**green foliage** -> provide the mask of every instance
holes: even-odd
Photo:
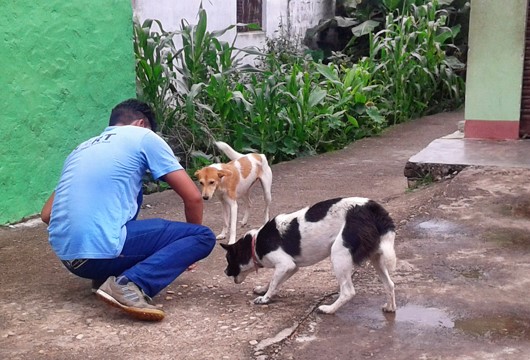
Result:
[[[236,49],[233,43],[222,41],[220,37],[235,26],[212,32],[207,31],[207,13],[200,8],[196,26],[182,20],[180,31],[165,32],[160,22],[151,20],[135,25],[135,49],[137,64],[138,96],[153,106],[160,123],[161,132],[191,173],[196,169],[219,159],[219,152],[213,145],[214,140],[225,141],[240,151],[258,151],[267,155],[271,162],[279,162],[302,156],[340,149],[354,140],[379,134],[389,123],[395,123],[461,102],[463,98],[463,82],[454,72],[456,60],[445,55],[459,29],[445,26],[446,14],[430,4],[417,6],[413,4],[401,15],[390,14],[386,19],[386,29],[373,34],[369,23],[354,29],[358,34],[370,40],[369,57],[354,62],[350,56],[337,54],[333,63],[324,64],[317,59],[320,54],[304,52],[283,33],[268,41],[264,50],[252,48]],[[401,2],[384,1],[386,10]],[[253,62],[244,60],[248,55],[254,56]],[[259,61],[257,68],[248,64]],[[382,4],[374,0],[370,4]]]
[[[366,84],[370,76],[358,69],[352,69],[340,74],[349,81],[343,84],[338,68],[315,63],[310,57],[289,57],[290,62],[284,63],[272,52],[264,60],[264,67],[261,73],[250,76],[244,85],[239,85],[234,100],[237,110],[232,107],[233,114],[231,120],[225,124],[226,140],[241,149],[253,149],[265,153],[275,162],[292,159],[296,157],[339,149],[358,138],[373,135],[381,131],[384,120],[373,103],[368,104],[370,88]]]
[[[389,14],[386,20],[385,29],[371,36],[370,56],[361,61],[373,75],[373,84],[379,85],[381,92],[380,100],[381,104],[394,124],[429,113],[460,105],[463,100],[464,84],[463,80],[455,74],[454,67],[463,66],[454,58],[446,57],[445,49],[449,46],[447,43],[455,37],[459,30],[458,26],[451,28],[445,26],[447,16],[445,11],[437,9],[436,3],[432,2],[425,5],[418,6],[412,5],[410,10],[401,15],[396,16]]]
[[[173,91],[172,87],[176,79],[175,74],[171,70],[172,55],[171,54],[176,51],[173,41],[174,34],[166,32],[159,21],[155,20],[147,20],[141,25],[135,22],[134,27],[134,49],[136,61],[137,92],[138,98],[147,102],[151,105],[160,124],[160,131],[163,131],[174,126],[174,99],[172,95]],[[156,31],[152,30],[154,25],[158,27],[161,31]]]
[[[435,178],[431,172],[424,174],[421,178],[414,180],[409,180],[409,186],[407,190],[409,192],[411,192],[420,188],[423,188],[433,184],[435,182]]]
[[[461,53],[465,53],[467,46],[467,32],[469,20],[469,0],[336,0],[336,17],[320,20],[317,26],[307,30],[304,43],[312,49],[322,51],[326,56],[326,61],[335,61],[333,53],[338,51],[349,56],[351,62],[355,63],[364,56],[368,56],[370,45],[370,34],[384,29],[386,16],[392,14],[397,15],[406,13],[410,8],[435,3],[437,7],[445,10],[448,15],[447,26],[461,26],[464,31],[455,39],[455,43]],[[460,60],[465,62],[465,55]]]
[[[207,14],[202,7],[199,11],[197,24],[189,24],[186,20],[182,21],[180,30],[172,32],[165,31],[158,20],[146,20],[142,25],[135,23],[135,47],[138,90],[138,97],[152,105],[159,122],[161,133],[181,158],[184,164],[193,167],[194,158],[193,154],[211,149],[215,137],[212,132],[220,130],[222,137],[224,125],[231,116],[227,103],[232,95],[229,86],[235,82],[239,72],[259,71],[255,68],[241,63],[244,56],[238,56],[233,45],[218,38],[236,26],[232,25],[219,31],[207,32]],[[243,49],[237,52],[260,54],[253,49]],[[177,38],[182,45],[177,46]]]

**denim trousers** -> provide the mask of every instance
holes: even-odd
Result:
[[[121,253],[117,258],[107,259],[91,259],[84,261],[82,265],[76,268],[68,268],[71,272],[80,277],[98,280],[104,280],[111,276],[123,275],[140,287],[148,296],[153,297],[172,282],[191,265],[209,255],[216,243],[216,237],[208,227],[190,223],[170,221],[162,219],[147,219],[145,220],[133,220],[126,223],[127,234],[124,246]]]

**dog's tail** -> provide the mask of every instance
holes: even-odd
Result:
[[[394,246],[395,235],[395,231],[391,230],[381,236],[380,240],[379,249],[382,255],[382,257],[389,272],[393,272],[396,267],[396,256]]]
[[[235,160],[239,158],[244,156],[244,154],[242,154],[236,151],[226,143],[224,142],[218,141],[214,144],[231,160]]]

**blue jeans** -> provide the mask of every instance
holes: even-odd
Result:
[[[127,235],[122,252],[117,258],[109,259],[89,259],[77,268],[68,267],[70,271],[80,277],[99,280],[104,280],[110,276],[124,275],[142,289],[148,296],[153,297],[172,282],[191,265],[209,255],[216,243],[215,236],[209,228],[205,226],[187,223],[170,221],[161,219],[148,219],[146,220],[132,220],[126,224]]]

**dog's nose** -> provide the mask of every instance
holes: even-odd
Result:
[[[209,197],[207,196],[203,196],[204,201],[205,200],[209,200]]]

